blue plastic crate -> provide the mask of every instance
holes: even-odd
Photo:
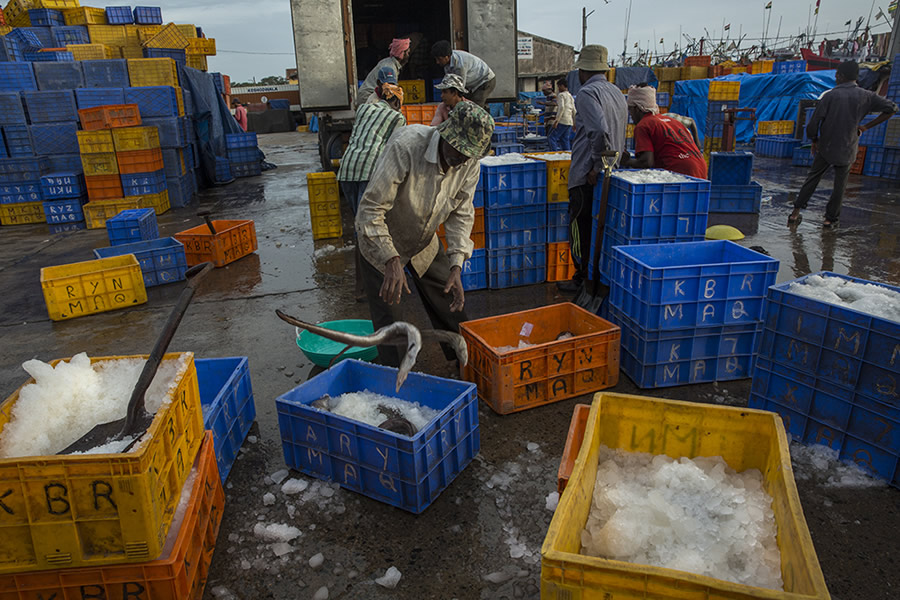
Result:
[[[216,182],[226,182],[232,180],[233,176],[231,172],[230,161],[226,158],[215,156],[215,176]]]
[[[111,247],[140,241],[153,240],[159,238],[157,223],[154,209],[146,208],[142,209],[131,209],[122,211],[106,221],[107,231]]]
[[[30,127],[26,125],[6,125],[0,128],[9,157],[29,157],[35,154],[31,136]]]
[[[186,51],[183,49],[157,48],[143,48],[143,54],[145,58],[169,58],[175,61],[177,65],[186,66]]]
[[[668,107],[671,103],[671,95],[667,92],[657,92],[656,97],[656,101],[658,106],[663,107]]]
[[[178,119],[174,117],[160,118],[144,118],[142,114],[142,125],[147,126],[153,126],[157,128],[159,135],[160,147],[165,148],[183,148],[187,143],[184,137],[184,132]]]
[[[117,25],[134,24],[134,15],[130,6],[108,6],[105,8],[106,14],[106,18],[109,25]]]
[[[41,185],[40,181],[23,181],[16,183],[4,183],[0,182],[0,204],[14,204],[28,202],[42,201]]]
[[[79,110],[83,109],[109,105],[120,105],[125,103],[124,89],[120,88],[106,88],[89,87],[75,90],[76,104]]]
[[[133,196],[139,196],[159,193],[167,189],[166,175],[164,170],[145,173],[120,174],[124,196],[128,197]]]
[[[24,55],[23,51],[16,40],[7,36],[0,36],[0,61],[5,62],[20,62],[24,61]]]
[[[37,90],[37,85],[34,76],[33,67],[32,63],[20,62],[0,62],[0,91],[13,91],[18,92],[30,90]]]
[[[761,137],[757,136],[755,140],[755,145],[754,154],[763,157],[788,158],[792,158],[793,150],[800,145],[801,141],[790,137]]]
[[[748,407],[776,412],[782,417],[786,432],[793,439],[806,444],[824,444],[837,451],[841,460],[852,461],[875,477],[886,480],[894,487],[900,488],[900,411],[895,404],[883,404],[767,359],[761,357],[756,361]]]
[[[671,330],[700,327],[741,325],[760,322],[764,317],[764,303],[767,288],[775,282],[779,261],[729,241],[704,241],[669,244],[656,244],[633,246],[619,246],[613,249],[610,291],[610,303],[646,330]]]
[[[813,161],[813,157],[809,146],[799,146],[794,149],[792,157],[792,166],[808,167],[812,166]]]
[[[174,118],[178,116],[178,107],[176,89],[170,86],[148,86],[142,87],[128,88],[124,90],[126,104],[138,104],[142,119],[153,118]]]
[[[756,182],[752,182],[748,185],[712,185],[710,192],[710,204],[709,211],[715,213],[759,213],[761,204],[762,186]]]
[[[161,25],[163,21],[160,7],[151,7],[135,6],[133,10],[133,20],[135,24],[150,25],[157,24]]]
[[[35,182],[40,186],[40,177],[49,172],[49,162],[46,157],[23,157],[21,158],[9,158],[0,160],[0,184],[28,182]]]
[[[186,174],[178,177],[167,177],[166,180],[170,205],[173,207],[182,207],[190,204],[194,194],[194,180],[193,176],[190,172]]]
[[[620,245],[625,246],[656,244],[665,244],[669,243],[703,241],[705,238],[705,234],[687,238],[629,238],[621,235],[611,228],[605,228],[602,241],[601,255],[599,260],[600,274],[600,282],[609,284],[609,275],[612,269],[613,248]],[[590,252],[591,259],[588,264],[589,279],[594,277],[593,260],[596,250],[596,224],[592,229]]]
[[[189,171],[193,170],[198,167],[195,161],[195,153],[197,153],[197,143],[191,143],[189,147],[182,149],[182,154],[184,162],[185,171]]]
[[[127,63],[125,59],[112,59],[108,60],[93,60],[79,61],[81,62],[85,80],[85,86],[89,88],[129,88],[130,82],[127,67]]]
[[[71,154],[79,152],[77,136],[78,126],[76,122],[60,122],[56,123],[39,123],[31,126],[31,133],[34,150],[37,155]]]
[[[0,126],[5,125],[25,125],[27,121],[22,100],[18,92],[0,92]]]
[[[217,92],[220,94],[225,94],[224,79],[221,73],[213,72],[208,74],[213,77],[213,82]]]
[[[548,243],[564,242],[569,241],[570,228],[569,207],[569,202],[551,202],[546,205],[547,209]]]
[[[517,135],[515,129],[506,127],[495,127],[491,140],[492,144],[508,144],[517,142]]]
[[[261,165],[259,159],[251,162],[230,162],[230,168],[234,177],[247,177],[261,175]]]
[[[179,117],[178,120],[183,132],[183,138],[185,142],[185,146],[187,146],[195,141],[196,137],[194,123],[192,117]]]
[[[711,124],[723,124],[726,120],[726,116],[725,109],[737,108],[739,105],[739,101],[713,101],[708,101],[707,116],[707,127]]]
[[[863,175],[896,179],[900,178],[900,150],[892,148],[880,148],[871,146],[867,148],[863,170]]]
[[[183,152],[175,148],[162,148],[164,168],[165,174],[167,178],[180,177],[185,174],[187,166],[184,158],[190,153],[187,150]]]
[[[711,152],[709,166],[709,179],[712,186],[723,185],[750,185],[753,167],[753,154],[749,152]]]
[[[90,43],[89,35],[85,26],[59,26],[50,28],[51,34],[54,40],[53,47],[65,47],[70,44],[83,44]]]
[[[607,319],[621,327],[621,347],[620,360],[622,369],[639,388],[656,388],[699,383],[750,378],[761,333],[760,324],[693,329],[664,332],[643,330],[614,307],[607,306]]]
[[[2,136],[0,136],[0,158],[8,158],[8,156],[5,145],[2,141]]]
[[[87,200],[87,196],[75,198],[68,198],[56,200],[46,200],[42,203],[47,224],[55,224],[84,221],[83,205]]]
[[[485,197],[485,205],[489,208],[494,208],[510,206],[542,204],[546,203],[547,171],[545,161],[530,160],[526,163],[490,166],[482,164],[480,178]]]
[[[194,115],[195,113],[192,93],[186,88],[182,88],[182,98],[184,107],[185,115],[190,117]]]
[[[86,188],[84,179],[82,174],[77,172],[53,172],[41,177],[41,192],[44,200],[53,200],[73,198],[80,198],[86,194]]]
[[[895,149],[900,148],[900,117],[893,117],[887,121],[886,132],[883,147]]]
[[[35,35],[43,48],[55,48],[55,38],[50,27],[40,26],[35,26],[33,27],[23,27],[18,29],[29,32]]]
[[[65,26],[65,21],[62,12],[57,10],[49,9],[30,9],[28,12],[31,25],[35,27],[40,26],[50,27],[55,26]]]
[[[873,128],[866,130],[859,138],[858,145],[867,146],[874,146],[879,147],[884,145],[885,136],[887,128],[888,122],[886,121]],[[869,123],[881,114],[870,114],[863,118],[860,124],[864,125]]]
[[[32,51],[26,50],[23,54],[24,59],[27,61],[36,63],[45,62],[74,62],[74,55],[68,51]]]
[[[502,144],[498,143],[492,143],[491,146],[495,156],[501,156],[505,154],[515,153],[522,154],[525,150],[524,144],[512,143],[506,143]]]
[[[499,289],[541,283],[546,280],[546,268],[547,248],[546,244],[534,244],[532,245],[503,249],[487,250],[488,285],[490,289]]]
[[[74,122],[78,120],[73,90],[54,90],[52,91],[24,91],[22,95],[31,123],[51,123],[70,121]]]
[[[395,389],[397,370],[355,360],[344,361],[277,398],[276,406],[285,462],[289,467],[318,478],[333,481],[346,488],[413,513],[423,512],[472,460],[481,449],[475,384],[445,379],[413,372],[397,393]],[[309,404],[325,395],[333,396],[365,390],[419,403],[441,413],[411,438],[380,429],[342,416],[312,408]]]
[[[225,134],[225,136],[227,149],[247,148],[257,148],[258,146],[257,134],[254,132],[246,132],[242,133]]]
[[[462,283],[465,291],[471,291],[485,289],[487,288],[487,269],[486,250],[482,249],[478,249],[472,251],[472,256],[464,262],[461,274]]]
[[[256,416],[256,412],[249,372],[247,356],[226,358],[195,359],[194,363],[196,368],[205,430],[212,430],[216,457],[220,478],[224,483],[236,459],[239,450],[247,436]]]
[[[442,82],[442,78],[432,79],[432,86],[431,90],[432,94],[431,102],[441,102],[442,94],[442,90],[435,87]]]
[[[176,239],[170,237],[117,245],[93,250],[96,258],[104,258],[129,254],[134,254],[140,266],[145,287],[149,287],[171,283],[184,280],[187,267],[184,246]]]
[[[807,107],[805,110],[805,115],[802,128],[799,128],[799,123],[795,129],[798,132],[803,144],[805,145],[809,145],[811,141],[807,134],[807,126],[809,123],[815,110],[815,107]]]
[[[80,60],[79,62],[41,62],[33,65],[35,77],[39,90],[43,91],[48,90],[70,90],[84,87],[84,79]]]
[[[546,204],[493,208],[486,208],[485,215],[486,246],[489,250],[547,243],[547,219]]]
[[[251,148],[231,148],[227,150],[228,159],[232,163],[258,162],[260,159],[260,151],[255,147]]]
[[[44,47],[37,35],[27,27],[15,27],[7,34],[7,38],[15,40],[23,51],[24,52],[33,49],[40,49]]]
[[[72,222],[48,225],[49,232],[54,234],[78,231],[86,229],[86,225],[85,221],[79,221],[77,222]]]
[[[73,154],[60,154],[48,156],[49,166],[49,173],[83,173],[83,169],[80,154],[71,153]]]

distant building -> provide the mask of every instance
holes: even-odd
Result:
[[[268,101],[275,99],[285,99],[290,101],[291,105],[291,110],[300,111],[300,96],[299,89],[296,83],[294,84],[271,85],[233,86],[231,92],[231,98],[240,100],[243,103],[250,106],[252,111],[253,105],[260,105],[264,106]]]
[[[552,81],[566,74],[573,68],[575,52],[573,47],[562,43],[518,30],[518,91],[538,91],[542,83],[548,80]]]

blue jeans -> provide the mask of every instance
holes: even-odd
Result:
[[[360,202],[369,181],[340,181],[340,187],[352,210],[354,216],[356,215]]]
[[[552,129],[548,137],[548,141],[551,151],[571,151],[571,136],[570,136],[572,128],[570,125],[563,125],[561,124]]]

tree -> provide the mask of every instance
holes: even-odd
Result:
[[[273,75],[262,78],[259,82],[260,85],[281,85],[286,84],[289,82],[282,76]]]

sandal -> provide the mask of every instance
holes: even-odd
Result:
[[[788,218],[788,226],[799,225],[802,221],[803,216],[799,213],[795,215],[792,213]]]
[[[826,229],[832,229],[837,228],[839,222],[837,221],[830,221],[826,219],[823,223],[823,227]]]

